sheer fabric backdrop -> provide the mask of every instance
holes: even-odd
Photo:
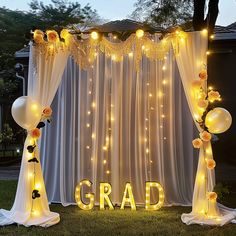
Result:
[[[49,201],[54,202],[60,202],[64,205],[74,203],[74,192],[76,184],[84,178],[89,179],[93,182],[92,191],[96,193],[95,200],[99,202],[99,182],[106,181],[112,183],[112,201],[119,204],[122,199],[123,190],[126,182],[132,183],[136,203],[145,204],[145,181],[158,181],[164,186],[166,205],[191,205],[194,179],[197,160],[194,157],[191,142],[193,138],[194,126],[193,122],[184,93],[172,49],[171,49],[165,61],[151,62],[143,56],[140,70],[136,72],[132,54],[126,57],[122,62],[116,62],[103,54],[99,54],[93,68],[87,71],[82,71],[70,57],[63,76],[62,82],[53,103],[53,122],[46,128],[42,138],[41,147],[42,162]],[[153,201],[158,200],[153,194]]]
[[[54,119],[52,124],[46,128],[41,141],[41,150],[42,163],[49,201],[60,202],[64,205],[74,203],[74,191],[76,183],[86,177],[93,182],[93,190],[96,194],[96,199],[98,203],[98,182],[105,181],[112,183],[112,202],[120,204],[123,192],[124,184],[128,181],[132,183],[136,203],[144,203],[145,191],[145,181],[150,180],[159,182],[163,185],[166,197],[165,205],[191,205],[196,164],[191,143],[194,136],[193,122],[183,92],[175,60],[171,48],[165,60],[156,62],[150,61],[143,57],[138,72],[134,61],[135,55],[130,54],[119,63],[100,53],[97,58],[92,68],[87,71],[80,70],[70,57],[67,62],[69,51],[59,51],[46,58],[45,54],[36,51],[38,47],[31,47],[28,94],[39,101],[43,107],[51,104],[60,83],[64,71],[63,79],[52,106],[54,110]],[[36,181],[41,183],[40,193],[41,197],[32,203],[32,191],[33,183],[28,174],[34,171],[28,161],[26,148],[29,144],[29,137],[27,137],[25,144],[17,190],[13,208],[9,211],[0,209],[0,226],[15,223],[22,224],[26,226],[35,225],[46,227],[59,222],[59,214],[50,212],[42,175],[40,163],[36,165]],[[223,225],[228,222],[232,222],[236,215],[236,211],[215,203],[208,205],[206,192],[212,190],[215,181],[214,172],[206,169],[204,158],[213,158],[210,143],[206,143],[200,151],[198,167],[194,189],[192,213],[183,215],[182,219],[184,223],[213,224]],[[199,56],[201,63],[205,61],[207,38],[203,38],[200,32],[188,33],[187,41],[179,49],[179,54],[176,58],[190,109],[195,119],[195,103],[190,94],[192,80],[198,76],[200,66],[196,64]],[[208,208],[208,212],[219,216],[216,220],[201,212],[201,207]],[[35,210],[35,205],[40,214],[32,214],[32,209]],[[203,181],[199,181],[199,174],[204,174]],[[40,158],[38,150],[35,157]],[[204,149],[210,150],[205,153]]]

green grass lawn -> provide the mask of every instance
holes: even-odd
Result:
[[[148,212],[142,209],[132,212],[128,209],[124,210],[106,211],[92,210],[94,211],[82,211],[76,206],[63,207],[59,204],[55,204],[50,207],[52,211],[60,213],[61,218],[61,222],[58,224],[49,228],[33,227],[26,228],[26,227],[14,225],[4,227],[0,227],[0,235],[56,235],[54,236],[63,235],[107,235],[184,235],[220,235],[225,236],[236,235],[236,224],[229,224],[222,227],[215,227],[194,225],[188,226],[182,223],[180,217],[182,213],[191,211],[191,207],[166,207],[154,212]],[[13,203],[17,181],[0,181],[0,208],[10,209]],[[235,207],[235,198],[229,197],[228,201],[232,203],[231,207]]]

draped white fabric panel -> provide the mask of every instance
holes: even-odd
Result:
[[[139,73],[135,71],[133,57],[128,56],[121,62],[115,62],[100,53],[93,67],[88,72],[80,70],[73,60],[69,59],[61,84],[53,103],[53,122],[46,128],[42,138],[41,147],[42,162],[49,201],[54,202],[60,202],[64,205],[75,203],[74,196],[75,185],[84,178],[90,179],[93,183],[93,190],[96,194],[96,201],[98,202],[99,182],[106,181],[112,183],[112,203],[120,203],[126,181],[132,183],[136,203],[145,203],[145,181],[158,181],[163,185],[166,198],[165,205],[191,205],[196,163],[191,143],[193,136],[193,121],[186,100],[172,50],[171,49],[165,61],[151,62],[143,57]]]
[[[0,211],[0,225],[6,225],[15,223],[24,225],[25,226],[29,226],[34,225],[46,227],[53,225],[59,222],[60,218],[58,213],[51,212],[49,208],[40,162],[36,164],[30,163],[28,162],[29,158],[29,154],[27,150],[27,146],[32,145],[30,135],[27,135],[26,141],[25,141],[18,184],[14,204],[10,211],[2,209]],[[61,51],[57,54],[47,57],[47,60],[45,54],[40,53],[39,54],[31,44],[30,57],[28,94],[39,102],[43,106],[50,106],[51,103],[60,83],[69,53]],[[38,183],[39,188],[40,198],[32,200],[32,191]],[[40,161],[38,150],[36,146],[35,157]],[[35,178],[32,176],[35,175]]]
[[[236,216],[236,210],[227,208],[219,204],[215,201],[209,201],[207,196],[208,192],[214,191],[215,181],[215,173],[214,169],[211,170],[207,168],[205,159],[213,159],[213,154],[210,140],[209,142],[204,142],[204,145],[200,148],[198,166],[197,174],[195,179],[195,183],[192,204],[192,212],[188,214],[183,214],[181,218],[184,223],[189,224],[195,224],[193,223],[212,225],[223,225],[229,222],[235,222],[234,220]],[[206,67],[207,63],[207,57],[206,53],[207,49],[207,38],[204,32],[195,32],[191,33],[192,37],[187,37],[186,43],[180,45],[179,49],[179,53],[176,59],[187,99],[194,121],[202,116],[197,104],[197,100],[193,92],[192,85],[193,81],[198,78],[199,71]],[[196,121],[196,126],[199,132],[203,131]],[[204,88],[207,92],[207,81],[205,81]]]

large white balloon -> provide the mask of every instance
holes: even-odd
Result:
[[[215,134],[222,133],[229,129],[232,123],[232,119],[231,115],[226,109],[219,107],[217,107],[207,113],[205,121],[205,124],[209,131],[210,132]]]
[[[42,108],[40,104],[36,101],[34,100],[30,97],[26,96],[23,96],[16,99],[13,104],[11,110],[12,115],[16,123],[23,128],[27,130],[30,130],[36,127],[40,121],[42,112]]]

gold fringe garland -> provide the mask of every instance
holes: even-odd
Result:
[[[76,36],[71,34],[68,32],[64,38],[64,42],[59,40],[58,34],[55,38],[58,39],[54,42],[44,41],[40,43],[35,43],[34,46],[36,49],[36,53],[42,53],[46,55],[46,61],[50,57],[55,55],[60,50],[67,50],[74,59],[79,66],[83,69],[88,69],[94,62],[99,51],[105,54],[113,60],[118,62],[122,61],[124,56],[133,54],[134,59],[137,71],[139,68],[139,64],[144,54],[148,59],[153,60],[163,60],[166,55],[172,46],[172,47],[176,56],[178,53],[179,44],[184,42],[187,36],[185,32],[181,31],[177,31],[174,33],[169,34],[158,42],[155,42],[149,38],[147,34],[140,38],[137,37],[136,34],[131,34],[129,38],[124,41],[116,43],[110,41],[108,38],[104,37],[96,39],[89,37],[86,39],[78,40]]]

